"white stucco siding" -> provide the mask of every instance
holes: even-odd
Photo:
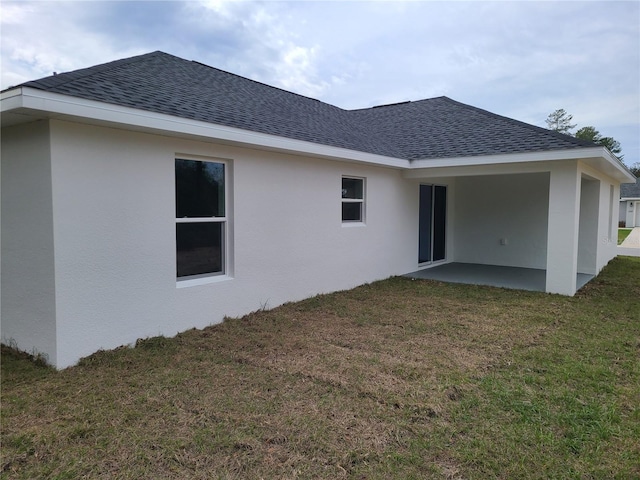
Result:
[[[582,162],[578,162],[578,169],[582,176],[579,251],[578,272],[597,274],[617,255],[617,239],[619,198],[620,194],[619,182]],[[588,261],[591,265],[595,265],[595,269],[588,270],[580,267],[585,264],[581,258],[584,254],[585,244],[591,244],[590,251],[593,258]],[[588,229],[591,233],[585,234],[585,221],[589,225]],[[589,181],[585,190],[585,179]],[[586,195],[590,200],[582,199]]]
[[[601,185],[600,192],[600,198],[598,214],[598,239],[597,270],[598,272],[607,265],[610,260],[616,257],[617,253],[617,237],[618,223],[616,210],[619,208],[619,183],[612,180],[605,176],[600,176]]]
[[[56,266],[59,359],[58,366],[69,366],[80,357],[102,348],[110,348],[136,340],[130,337],[151,336],[161,332],[160,327],[168,323],[167,304],[158,303],[157,293],[162,287],[165,295],[167,288],[174,283],[163,281],[167,273],[176,274],[158,255],[161,251],[164,256],[174,240],[175,226],[163,211],[173,205],[165,190],[169,187],[173,196],[173,176],[161,168],[162,141],[144,144],[131,135],[117,130],[83,127],[76,124],[51,121],[52,150],[52,176],[54,203]]]
[[[530,268],[546,268],[547,240],[547,222],[549,203],[549,173],[532,173],[460,177],[456,180],[455,229],[455,262],[511,266]]]
[[[413,240],[410,235],[415,213],[405,207],[411,193],[397,171],[336,162],[288,157],[262,153],[255,158],[247,158],[235,162],[235,210],[236,278],[251,280],[250,290],[260,292],[260,298],[272,305],[322,292],[343,289],[398,273],[405,273],[411,269],[410,256]],[[341,224],[341,180],[343,175],[365,178],[365,225]]]
[[[551,170],[550,193],[550,205],[548,235],[547,277],[546,292],[573,295],[576,289],[576,273],[597,274],[616,254],[619,183],[580,161],[568,161],[555,164]]]
[[[581,176],[575,161],[567,161],[554,166],[550,173],[548,231],[548,249],[546,270],[546,292],[551,293],[557,293],[565,295],[574,295],[576,290],[579,236]]]
[[[619,183],[577,160],[502,166],[499,172],[461,171],[456,175],[408,175],[396,168],[329,160],[52,120],[3,130],[2,163],[2,341],[15,340],[20,348],[46,353],[57,367],[64,367],[101,348],[109,349],[152,335],[169,335],[194,327],[202,327],[258,309],[417,270],[419,183],[447,185],[447,261],[547,268],[547,291],[573,295],[576,271],[597,272],[616,254],[615,239]],[[176,282],[175,158],[191,158],[226,162],[228,251],[226,275],[195,282]],[[365,178],[365,219],[362,225],[341,223],[341,180],[343,176]]]
[[[192,327],[202,327],[267,306],[272,307],[320,293],[349,288],[359,284],[410,271],[416,267],[417,237],[417,202],[413,202],[417,187],[394,169],[309,158],[55,121],[51,122],[53,195],[54,201],[59,367],[67,366],[98,349],[115,347],[149,335],[171,335]],[[229,204],[227,214],[232,235],[229,247],[229,275],[212,283],[186,287],[177,285],[175,267],[175,156],[228,160]],[[343,175],[366,178],[365,225],[344,227],[341,221],[341,179]]]
[[[1,232],[1,319],[2,341],[9,344],[13,343],[30,353],[45,354],[52,363],[57,362],[55,330],[56,326],[51,173],[49,159],[49,130],[47,122],[42,121],[19,126],[2,129],[1,167]]]
[[[577,272],[594,275],[598,272],[597,263],[597,253],[599,238],[598,230],[599,216],[599,207],[601,182],[590,177],[584,176],[581,178],[578,247]]]

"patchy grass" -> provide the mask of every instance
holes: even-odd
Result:
[[[630,228],[619,228],[618,231],[618,238],[617,245],[620,245],[626,238],[631,232],[633,230]]]
[[[57,373],[5,348],[2,352],[2,449],[1,478],[200,478],[204,479],[315,478],[399,479],[574,478],[640,478],[640,258],[617,258],[574,298],[528,292],[396,278],[256,313],[202,330],[191,330],[171,339],[156,337],[139,341],[136,347],[99,352],[82,360],[78,366]]]

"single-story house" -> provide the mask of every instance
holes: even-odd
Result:
[[[621,184],[620,189],[619,222],[619,226],[629,228],[640,227],[640,178],[638,178],[635,183]]]
[[[1,341],[44,355],[55,367],[66,367],[94,351],[132,343],[137,339],[220,323],[225,316],[239,316],[258,309],[449,263],[516,267],[544,271],[546,292],[574,296],[579,274],[595,275],[615,256],[620,184],[636,180],[624,165],[604,147],[498,115],[443,97],[355,110],[344,109],[159,51],[28,82],[2,91],[1,230]]]

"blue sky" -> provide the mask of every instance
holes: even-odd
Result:
[[[32,79],[157,50],[194,60],[345,108],[358,108],[443,95],[493,112],[544,127],[548,113],[563,107],[580,127],[590,125],[621,142],[627,165],[640,161],[640,1],[406,1],[324,1],[144,1],[62,1],[16,2],[1,0],[0,24],[1,85],[3,89]]]

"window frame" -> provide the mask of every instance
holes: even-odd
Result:
[[[341,191],[343,196],[346,193],[342,183],[345,180],[353,180],[361,182],[362,187],[361,188],[362,194],[361,198],[346,198],[341,195],[341,219],[343,225],[365,225],[366,203],[366,177],[362,177],[347,175],[343,175],[341,178]],[[353,220],[345,219],[343,208],[346,203],[355,204],[353,203],[360,204],[360,218]]]
[[[176,163],[180,160],[184,161],[201,162],[219,164],[223,166],[223,176],[222,187],[224,191],[222,196],[223,202],[223,216],[187,217],[177,217],[177,211],[174,212],[175,218],[175,238],[174,251],[176,255],[175,264],[175,272],[177,283],[182,286],[202,283],[202,279],[207,280],[216,280],[228,277],[229,233],[229,186],[230,162],[224,159],[183,155],[176,155],[173,162],[174,168],[174,183],[176,179]],[[220,241],[220,271],[208,272],[198,274],[178,276],[178,225],[183,224],[200,224],[203,223],[215,223],[222,224],[222,229]],[[177,210],[178,194],[177,189],[174,189],[174,210]]]

